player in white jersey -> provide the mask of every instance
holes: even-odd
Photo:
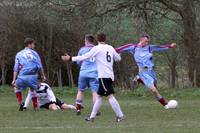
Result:
[[[105,34],[101,33],[102,34],[98,34],[97,37],[98,45],[93,47],[89,52],[81,56],[72,57],[67,54],[64,56],[62,56],[62,60],[67,61],[81,61],[94,57],[96,61],[98,74],[99,82],[99,84],[98,95],[92,110],[90,117],[89,117],[84,120],[89,121],[93,121],[96,116],[97,113],[101,106],[102,102],[102,97],[104,96],[108,97],[108,100],[110,104],[116,115],[116,121],[118,122],[122,120],[124,116],[121,110],[120,106],[118,102],[115,98],[113,94],[116,92],[114,92],[113,83],[114,79],[113,64],[114,61],[120,61],[121,59],[120,55],[117,53],[113,47],[105,43],[106,39],[106,38]]]
[[[74,109],[75,111],[76,107],[75,106],[67,104],[63,102],[57,98],[55,96],[51,88],[48,84],[44,83],[41,83],[39,89],[37,90],[36,91],[38,99],[38,104],[42,110],[43,108],[46,109],[52,110],[54,111],[60,109],[68,110],[69,109]],[[31,100],[31,91],[29,90],[27,97],[25,101],[24,108],[25,111],[29,105],[29,104]]]

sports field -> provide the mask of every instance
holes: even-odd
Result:
[[[84,117],[88,115],[91,109],[91,98],[89,94],[86,95],[85,100],[85,108],[81,116],[76,116],[76,113],[72,111],[59,111],[55,112],[43,110],[39,110],[38,112],[34,112],[32,108],[31,108],[25,112],[19,112],[14,93],[12,93],[11,88],[7,87],[0,87],[0,133],[59,133],[63,132],[72,133],[176,133],[200,133],[200,89],[191,89],[172,91],[174,90],[161,91],[161,93],[169,99],[176,99],[179,103],[178,109],[172,110],[164,110],[164,108],[157,103],[148,91],[137,90],[134,95],[131,91],[118,91],[116,96],[120,103],[123,111],[126,117],[124,121],[117,123],[115,121],[115,117],[109,104],[105,99],[103,105],[101,109],[102,115],[95,119],[94,123],[84,121]],[[68,103],[74,103],[75,95],[75,91],[64,91],[60,89],[56,90],[57,97],[59,97]]]

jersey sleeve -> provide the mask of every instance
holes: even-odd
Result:
[[[96,56],[99,51],[96,47],[93,47],[89,52],[83,55],[79,56],[72,57],[72,61],[83,61],[93,57]]]
[[[56,98],[51,88],[49,86],[47,90],[48,99],[52,102],[56,102]]]
[[[115,49],[118,53],[129,52],[133,52],[136,46],[136,44],[128,44],[121,46]]]
[[[173,48],[169,45],[171,44],[168,44],[164,45],[150,45],[150,51],[153,52],[165,51],[169,49],[169,48]]]

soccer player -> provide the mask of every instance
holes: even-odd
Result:
[[[35,51],[34,50],[36,41],[34,39],[30,38],[26,38],[24,42],[25,46],[25,48],[16,54],[15,61],[14,69],[12,85],[15,87],[15,92],[20,108],[19,110],[22,111],[23,109],[22,95],[21,91],[27,88],[28,86],[31,90],[31,92],[34,109],[37,110],[37,97],[35,91],[35,90],[39,88],[38,72],[39,74],[40,72],[41,79],[44,80],[46,79],[44,73],[40,58],[37,52]]]
[[[140,37],[139,44],[128,44],[115,49],[117,50],[116,51],[120,53],[124,52],[128,52],[132,53],[134,59],[139,69],[139,79],[143,81],[141,82],[144,83],[147,88],[149,88],[159,102],[163,105],[165,109],[169,109],[168,105],[167,105],[168,103],[159,92],[157,88],[157,81],[156,74],[154,68],[153,52],[156,52],[168,50],[169,48],[173,48],[177,45],[175,43],[163,45],[153,45],[149,44],[150,38],[148,35],[147,35]]]
[[[76,110],[76,107],[72,105],[67,104],[63,102],[57,98],[55,96],[51,88],[48,84],[44,83],[41,83],[40,86],[40,88],[36,90],[36,95],[37,93],[39,107],[42,109],[48,109],[54,111],[61,109],[67,110],[71,109]],[[23,109],[26,110],[28,107],[32,97],[31,95],[31,91],[29,89],[28,95],[27,95]]]
[[[98,76],[96,62],[95,63],[95,58],[91,58],[83,61],[77,61],[77,64],[81,66],[80,70],[78,84],[78,91],[76,101],[77,115],[80,115],[81,113],[81,109],[83,106],[83,97],[84,91],[85,91],[87,87],[91,89],[93,98],[93,102],[94,104],[97,96],[97,92],[99,85],[98,79],[97,76]],[[78,57],[79,56],[83,55],[87,53],[94,47],[94,43],[95,39],[92,35],[86,35],[85,38],[85,46],[80,49],[78,53]]]
[[[101,33],[97,35],[97,37],[98,45],[93,47],[89,52],[81,56],[72,57],[66,54],[65,56],[62,56],[62,60],[67,61],[83,61],[94,57],[96,61],[98,74],[99,82],[99,88],[97,93],[98,95],[97,97],[90,116],[84,120],[89,121],[94,121],[94,119],[96,116],[96,115],[102,104],[102,97],[105,96],[107,97],[110,104],[116,115],[116,121],[118,122],[122,121],[124,116],[121,110],[120,106],[118,102],[115,98],[113,94],[114,94],[113,81],[114,81],[113,62],[116,61],[120,61],[121,59],[120,55],[117,53],[113,47],[105,43],[106,39],[106,35],[102,33]]]

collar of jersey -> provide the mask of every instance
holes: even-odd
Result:
[[[105,45],[107,43],[103,42],[100,42],[97,44],[101,45]]]

